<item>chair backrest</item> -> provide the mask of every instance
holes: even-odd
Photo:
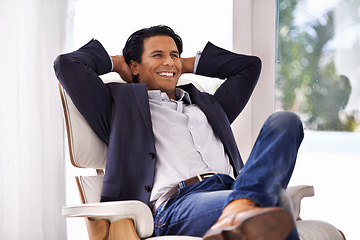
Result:
[[[105,167],[108,147],[95,133],[81,114],[77,109],[69,96],[59,83],[59,88],[63,109],[68,142],[70,159],[73,166],[80,168],[91,168],[97,170],[97,176],[77,176],[75,177],[79,192],[81,201],[83,203],[91,203],[100,202],[100,198],[103,180],[103,170]]]
[[[65,120],[65,125],[67,132],[68,143],[70,159],[73,166],[80,168],[89,168],[97,170],[97,176],[81,176],[75,177],[79,190],[82,203],[91,203],[100,202],[100,198],[103,180],[103,169],[105,169],[108,147],[95,133],[85,119],[77,109],[69,96],[59,83],[59,87]],[[199,90],[204,91],[202,87],[197,83],[191,80],[187,80],[181,79],[178,85],[182,85],[188,83],[193,83]],[[120,82],[117,79],[116,82]]]
[[[77,109],[69,96],[65,91],[59,83],[59,88],[61,97],[67,133],[68,142],[70,158],[72,165],[76,167],[83,168],[104,169],[106,164],[107,152],[108,147],[95,133],[85,119]]]

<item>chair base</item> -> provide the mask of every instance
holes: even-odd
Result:
[[[109,236],[108,240],[141,240],[138,236],[135,228],[132,219],[123,219],[111,223],[110,228]]]
[[[105,219],[100,219],[96,220],[89,218],[86,217],[85,220],[89,237],[89,239],[94,240],[104,240],[108,237],[109,233],[109,227],[110,229],[109,221]]]

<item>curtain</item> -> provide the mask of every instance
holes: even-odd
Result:
[[[65,193],[63,135],[63,123],[57,83],[53,70],[53,62],[57,55],[62,52],[65,36],[67,0],[1,0],[0,5],[0,137],[0,239],[66,239],[66,225],[65,220],[61,215],[61,209],[65,204]]]

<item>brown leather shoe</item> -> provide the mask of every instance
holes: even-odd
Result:
[[[226,206],[218,221],[208,230],[203,239],[206,240],[271,240],[283,240],[289,235],[294,226],[294,221],[290,213],[284,209],[279,207],[262,208],[254,206],[253,201],[246,199],[240,199],[232,202]]]

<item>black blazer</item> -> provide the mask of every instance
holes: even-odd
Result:
[[[55,62],[54,67],[57,77],[79,110],[99,137],[109,146],[104,180],[101,197],[101,201],[130,200],[140,200],[148,205],[153,182],[157,156],[154,141],[146,84],[132,83],[114,83],[104,84],[98,76],[110,72],[112,67],[110,57],[98,40],[92,40],[75,52],[58,56]],[[198,105],[205,114],[214,132],[221,140],[233,166],[235,177],[242,168],[243,164],[230,125],[242,111],[248,101],[257,82],[261,68],[261,60],[257,57],[238,54],[225,50],[208,43],[203,51],[195,74],[211,77],[215,77],[226,80],[213,95],[199,91],[191,83],[180,87],[188,92],[194,104]]]

